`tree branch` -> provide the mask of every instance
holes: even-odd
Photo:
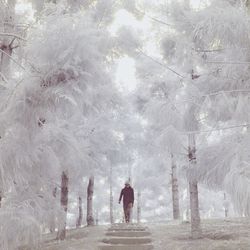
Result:
[[[158,22],[159,23],[170,27],[174,25],[165,22],[149,15],[145,12],[141,11],[137,9],[135,10],[140,14],[141,14],[145,16],[153,21]]]
[[[236,62],[232,61],[208,61],[204,63],[213,64],[250,64],[250,61],[243,62],[239,62],[235,61]]]
[[[167,69],[177,75],[182,78],[184,78],[184,76],[183,76],[171,68],[164,64],[158,61],[145,53],[140,49],[137,50],[143,55],[148,58],[152,61]]]
[[[20,67],[24,70],[26,70],[22,65],[17,62],[14,58],[4,51],[5,50],[0,49],[1,52],[7,56],[13,61]]]
[[[241,128],[245,127],[250,126],[250,123],[246,123],[246,124],[233,125],[233,126],[218,128],[211,129],[207,130],[203,130],[191,131],[184,132],[182,133],[188,135],[191,134],[207,133],[216,132],[214,131],[219,131],[228,130],[236,128]]]
[[[231,90],[221,91],[215,92],[204,95],[201,96],[203,97],[212,96],[219,95],[225,93],[230,93],[245,92],[250,92],[250,89],[233,89],[235,90]]]
[[[19,39],[23,41],[28,41],[26,39],[18,35],[11,33],[1,33],[0,31],[0,36],[9,36],[13,37],[17,39]]]
[[[224,49],[216,49],[212,50],[206,49],[208,50],[204,49],[206,50],[196,49],[193,48],[194,51],[201,53],[207,53],[218,52],[226,50]]]
[[[8,80],[7,79],[2,72],[0,72],[0,76],[3,80],[4,82],[8,83]]]

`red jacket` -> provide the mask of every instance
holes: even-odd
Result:
[[[132,203],[133,205],[134,201],[134,192],[133,188],[129,186],[130,187],[124,187],[121,191],[119,201],[120,202],[123,197],[123,203],[126,207],[129,203]]]

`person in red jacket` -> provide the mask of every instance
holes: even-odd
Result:
[[[132,208],[133,208],[134,200],[134,191],[132,187],[130,185],[129,181],[127,181],[125,182],[125,186],[121,191],[119,201],[119,205],[123,197],[123,207],[125,218],[126,223],[127,223],[131,222]]]

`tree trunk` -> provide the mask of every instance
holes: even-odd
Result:
[[[141,192],[139,189],[137,196],[137,223],[139,224],[141,221]]]
[[[83,214],[82,209],[82,199],[79,195],[78,202],[78,206],[79,214],[76,224],[76,228],[77,228],[81,227],[82,223]]]
[[[110,166],[110,223],[112,224],[114,223],[113,210],[113,190],[112,192],[113,186],[112,180],[113,178],[113,174],[112,163]]]
[[[225,218],[229,217],[228,216],[228,203],[226,193],[224,193],[224,205],[223,203],[224,206]]]
[[[198,185],[197,181],[192,179],[189,183],[190,200],[191,220],[191,232],[192,238],[196,239],[201,237],[202,233],[200,222],[199,204],[198,191]],[[196,163],[196,151],[195,138],[194,134],[190,134],[189,136],[188,134],[188,140],[189,144],[188,151],[189,164],[193,167]]]
[[[180,218],[179,200],[178,182],[177,177],[177,169],[175,161],[173,154],[171,154],[171,175],[172,189],[172,193],[173,211],[173,219],[175,219],[175,220]]]
[[[56,199],[57,188],[55,187],[52,193],[54,200],[52,203],[51,213],[50,224],[50,232],[53,233],[55,232],[56,226],[56,215],[53,209],[54,205],[55,205]]]
[[[96,225],[100,224],[99,223],[99,213],[97,209],[96,211],[96,215],[95,213],[96,220],[95,218],[96,222]]]
[[[61,205],[63,209],[63,212],[62,221],[60,221],[60,225],[61,225],[58,231],[57,239],[64,240],[66,237],[66,223],[68,204],[68,181],[69,181],[67,172],[62,172],[61,183]]]
[[[93,201],[94,185],[94,178],[92,175],[89,179],[89,182],[87,190],[87,224],[88,226],[92,226],[94,225],[93,208]]]
[[[187,182],[187,191],[186,206],[186,214],[185,212],[186,221],[188,221],[189,223],[190,219],[190,195],[189,186],[189,182]]]

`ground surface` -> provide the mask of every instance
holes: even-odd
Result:
[[[230,219],[226,220],[204,220],[202,224],[203,234],[203,239],[194,240],[190,239],[190,224],[186,223],[177,223],[159,224],[151,225],[151,229],[154,242],[154,249],[157,250],[250,250],[250,221],[238,219]]]
[[[108,226],[95,226],[91,227],[86,227],[79,229],[75,230],[71,230],[67,232],[67,239],[64,241],[59,242],[55,240],[56,235],[45,236],[44,239],[45,242],[42,247],[42,250],[100,250],[99,248],[100,240],[104,238],[105,237],[105,233],[108,228]]]
[[[170,222],[141,225],[144,227],[146,226],[149,233],[143,236],[138,234],[137,238],[141,237],[150,238],[154,247],[153,250],[250,250],[250,221],[245,219],[230,219],[226,220],[204,220],[202,224],[203,234],[203,239],[195,240],[190,239],[190,223],[174,222]],[[117,250],[121,244],[130,245],[135,243],[141,245],[139,242],[144,241],[143,239],[135,240],[133,236],[129,233],[127,229],[115,236],[115,239],[110,233],[109,226],[94,226],[96,227],[83,228],[76,230],[70,230],[68,233],[67,240],[63,242],[57,242],[52,238],[55,236],[45,236],[42,248],[44,250],[101,250],[105,241],[112,239],[112,242],[105,242],[114,246],[109,249]],[[128,246],[126,249],[138,250],[140,246],[132,248]],[[124,229],[124,225],[115,225],[119,227]],[[148,238],[145,244],[152,244],[147,242],[150,240]],[[126,242],[120,243],[121,240]]]

